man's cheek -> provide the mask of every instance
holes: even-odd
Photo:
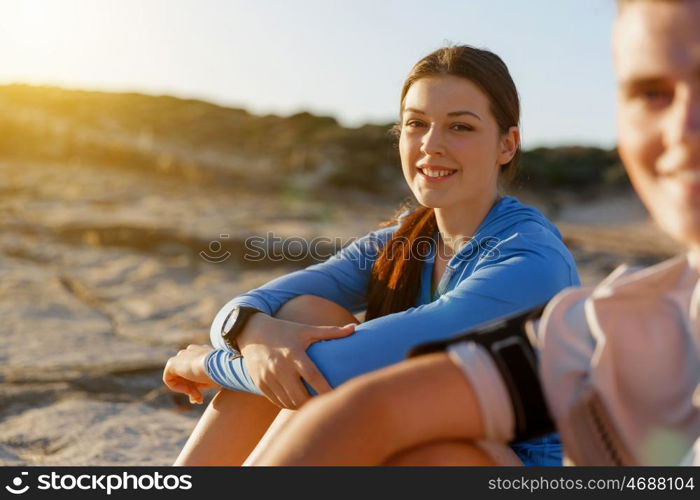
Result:
[[[638,175],[654,175],[655,164],[659,157],[663,152],[663,144],[660,136],[643,127],[629,126],[620,130],[619,145],[619,150],[621,158],[631,176]]]

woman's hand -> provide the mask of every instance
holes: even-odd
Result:
[[[251,316],[245,328],[237,340],[244,358],[247,369],[255,384],[271,402],[283,408],[297,409],[311,397],[303,383],[302,378],[319,394],[331,391],[331,387],[305,352],[312,343],[322,340],[341,338],[353,334],[356,324],[351,323],[342,327],[328,326],[314,326],[278,319],[260,313]]]
[[[185,349],[179,351],[176,356],[170,358],[166,364],[163,375],[163,381],[167,387],[173,391],[183,393],[189,396],[190,403],[202,403],[204,398],[200,390],[216,386],[217,384],[209,378],[205,370],[204,364],[204,360],[209,353],[214,349],[208,345],[190,345]]]

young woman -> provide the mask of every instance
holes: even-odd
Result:
[[[228,303],[216,316],[210,332],[215,351],[207,346],[192,346],[168,361],[163,379],[171,389],[189,394],[194,401],[201,401],[200,388],[219,384],[222,388],[208,408],[176,463],[181,464],[241,464],[278,414],[278,407],[297,408],[310,398],[309,389],[321,394],[352,378],[401,361],[412,346],[432,340],[448,338],[482,322],[543,303],[565,287],[579,284],[575,265],[556,228],[536,210],[499,193],[499,183],[513,174],[519,154],[519,102],[516,88],[504,63],[494,53],[465,46],[441,48],[417,62],[403,85],[400,105],[399,148],[404,176],[420,206],[404,212],[387,226],[358,240],[327,261],[277,279]],[[556,434],[512,446],[525,464],[559,464],[562,456]],[[352,314],[366,308],[366,321],[359,325]],[[289,415],[282,411],[274,429]],[[232,355],[236,346],[243,355]]]
[[[618,81],[619,149],[631,181],[654,219],[669,235],[686,246],[688,253],[644,270],[618,269],[596,288],[565,290],[549,303],[536,330],[540,352],[540,374],[550,412],[562,434],[566,454],[572,463],[583,465],[700,465],[700,214],[700,0],[657,1],[621,0],[614,36],[615,62]],[[412,359],[358,378],[306,405],[252,463],[260,465],[387,464],[440,465],[488,464],[494,461],[475,443],[487,438],[493,448],[512,439],[515,419],[505,387],[497,372],[470,354],[471,345],[455,344],[448,351]]]

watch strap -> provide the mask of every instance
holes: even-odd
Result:
[[[225,343],[233,350],[238,353],[240,353],[240,349],[237,342],[238,337],[242,331],[249,319],[252,315],[261,311],[252,307],[246,306],[237,306],[230,311],[224,320],[222,327],[222,337]],[[234,323],[230,328],[228,332],[223,331],[231,315],[238,311],[238,315]]]

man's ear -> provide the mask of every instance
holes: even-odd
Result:
[[[498,165],[504,165],[510,162],[513,158],[517,150],[520,143],[520,132],[518,127],[512,126],[507,132],[501,136],[499,146]]]

